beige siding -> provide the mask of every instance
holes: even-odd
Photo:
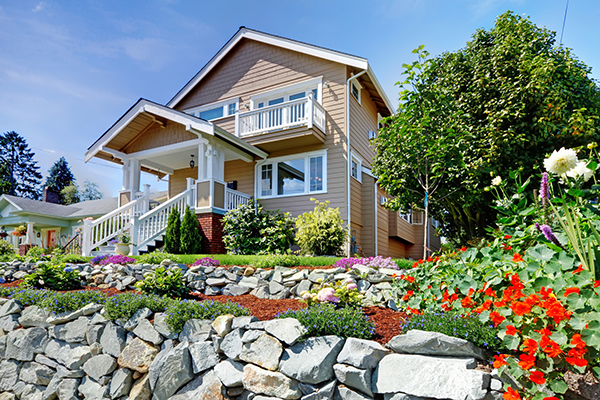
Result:
[[[372,160],[375,154],[373,149],[370,145],[368,135],[369,130],[376,131],[378,126],[377,122],[377,108],[367,90],[363,89],[361,92],[361,104],[350,94],[350,124],[351,146],[353,152],[361,158],[365,166],[370,168]]]
[[[361,226],[363,225],[362,204],[362,183],[351,177],[351,212],[352,210],[351,218],[351,222]]]
[[[254,163],[247,163],[241,160],[233,160],[225,162],[224,178],[226,182],[237,180],[237,190],[254,197]]]
[[[241,104],[249,105],[250,96],[312,78],[322,76],[324,81],[328,82],[330,88],[324,88],[322,103],[327,115],[326,141],[323,145],[299,146],[295,142],[293,148],[271,153],[270,157],[327,148],[327,174],[328,180],[327,193],[318,195],[311,194],[282,198],[261,200],[266,209],[281,209],[297,215],[313,209],[314,205],[309,199],[313,196],[320,201],[331,200],[331,206],[339,208],[342,218],[346,220],[347,210],[346,204],[347,166],[345,144],[345,84],[347,71],[344,65],[262,43],[243,39],[175,108],[183,110],[226,99],[239,98]],[[233,133],[235,128],[230,119],[224,119],[215,123]],[[254,166],[250,166],[251,173],[254,174]],[[241,107],[241,111],[245,111],[246,107]]]
[[[377,204],[378,236],[377,238],[378,254],[387,257],[389,249],[388,250],[389,242],[389,233],[388,210],[381,205],[381,196],[386,196],[386,193],[382,189],[378,187],[376,200]]]
[[[184,126],[171,121],[168,121],[165,127],[155,124],[146,131],[140,136],[136,138],[132,141],[124,148],[124,152],[131,153],[160,147],[185,141],[197,139],[198,136],[190,132],[186,131]]]
[[[187,183],[186,178],[192,178],[197,179],[198,175],[198,171],[196,167],[196,169],[185,168],[183,169],[175,170],[173,175],[169,175],[169,189],[168,187],[169,195],[169,199],[184,191],[187,189]]]
[[[388,247],[388,256],[394,258],[408,258],[408,254],[409,254],[407,249],[413,246],[402,242],[394,238],[389,238]]]
[[[375,181],[373,177],[363,174],[362,177],[362,209],[363,225],[361,246],[365,255],[368,256],[375,256],[375,251],[374,247],[375,235],[374,210],[375,192],[374,185]]]

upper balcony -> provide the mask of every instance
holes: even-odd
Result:
[[[326,113],[322,105],[317,102],[311,94],[306,97],[273,105],[242,113],[235,113],[235,134],[248,142],[269,152],[285,148],[300,147],[315,144],[325,143],[326,125]]]

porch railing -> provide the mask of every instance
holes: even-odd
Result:
[[[247,205],[251,197],[246,194],[232,189],[226,188],[226,210],[228,211],[234,209],[236,209],[242,205]]]
[[[305,126],[309,128],[316,126],[323,132],[325,132],[326,115],[324,108],[313,98],[312,92],[309,97],[304,98],[254,110],[249,112],[236,114],[236,134],[241,137],[264,133],[271,131],[296,127]]]

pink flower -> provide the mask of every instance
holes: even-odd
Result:
[[[304,294],[302,296],[303,299],[306,300],[307,300],[312,297],[311,293],[309,292],[304,292]]]
[[[335,290],[332,288],[322,288],[317,295],[317,299],[321,302],[323,302],[327,301],[335,303],[339,302],[339,298],[335,296]]]
[[[347,290],[352,290],[357,289],[357,287],[356,283],[351,283],[347,285]]]

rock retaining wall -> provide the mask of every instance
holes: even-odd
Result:
[[[157,400],[168,399],[221,399],[266,400],[289,399],[315,400],[334,399],[352,400],[371,399],[399,400],[438,399],[469,400],[501,400],[502,382],[492,374],[474,369],[484,352],[466,341],[435,333],[414,331],[393,338],[386,347],[372,341],[333,336],[315,337],[299,342],[304,327],[293,318],[257,322],[255,317],[220,316],[214,321],[188,320],[179,334],[170,331],[161,313],[153,315],[148,309],[141,309],[127,321],[110,322],[104,318],[102,306],[91,304],[75,312],[55,316],[36,306],[23,309],[16,300],[0,299],[0,317],[7,332],[0,329],[0,400],[107,399]]]

